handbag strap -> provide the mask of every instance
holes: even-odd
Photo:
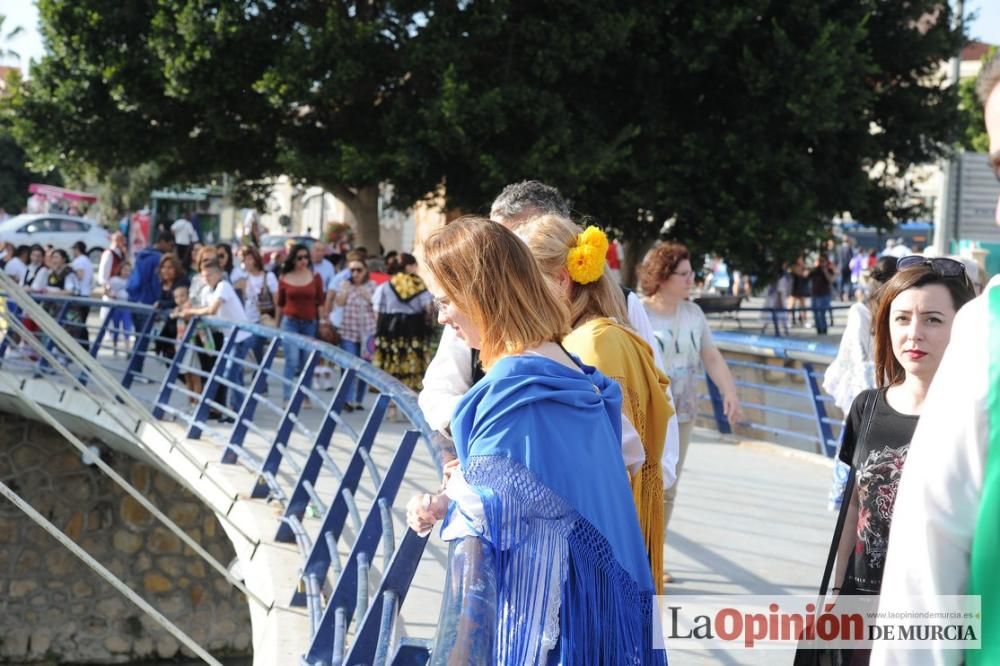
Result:
[[[819,590],[819,596],[820,602],[826,595],[827,591],[847,515],[854,486],[856,473],[856,468],[852,464],[846,481],[844,495],[830,546],[827,560]],[[875,401],[879,389],[872,389],[867,392],[863,413],[863,423],[860,437],[856,438],[855,446],[867,439],[873,417]],[[818,602],[817,609],[822,605]]]

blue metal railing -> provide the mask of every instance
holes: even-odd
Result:
[[[411,389],[360,358],[316,340],[266,326],[233,323],[208,317],[191,319],[180,337],[169,335],[169,313],[139,304],[48,295],[32,295],[63,329],[158,418],[184,424],[188,438],[217,442],[221,463],[244,465],[257,477],[247,494],[279,504],[282,512],[275,525],[275,541],[297,543],[302,560],[300,587],[288,590],[291,605],[306,607],[313,635],[302,664],[372,663],[388,654],[393,626],[427,542],[407,528],[398,543],[391,510],[418,440],[423,439],[439,472],[443,462]],[[9,329],[0,342],[0,363],[5,371],[55,377],[57,372]],[[380,468],[372,454],[377,435],[385,435],[386,415],[393,408],[402,420],[402,434],[386,467]],[[376,394],[359,430],[342,416],[355,380],[361,380]],[[85,384],[88,373],[50,337],[40,331],[33,333],[52,357]],[[332,393],[310,386],[307,380],[321,365],[340,372],[339,384]],[[289,378],[273,369],[280,352],[306,355],[301,371]],[[381,551],[381,574],[372,581],[373,563]],[[341,544],[348,522],[353,541]],[[249,334],[252,344],[241,344],[238,334]],[[340,547],[350,550],[346,561],[341,561]],[[130,330],[118,330],[130,318]],[[6,316],[19,317],[17,308]],[[256,448],[246,446],[255,437]]]
[[[815,312],[811,307],[788,308],[782,307],[745,307],[741,304],[730,308],[721,308],[713,307],[711,303],[712,299],[721,297],[706,297],[707,306],[703,306],[707,320],[718,322],[735,322],[741,330],[745,323],[748,328],[757,328],[775,337],[790,337],[792,328],[792,321],[797,313],[801,317],[813,317]],[[838,303],[822,309],[828,318],[828,323],[831,327],[835,325],[835,313],[849,310],[850,304]],[[758,317],[740,317],[740,314],[753,313]]]
[[[275,540],[297,544],[303,560],[299,586],[288,592],[291,605],[306,607],[313,637],[301,664],[386,663],[394,623],[427,542],[409,530],[397,541],[391,511],[418,439],[423,438],[440,472],[442,456],[409,388],[357,357],[313,339],[267,327],[205,318],[191,320],[180,337],[164,334],[169,314],[151,307],[123,302],[36,295],[57,322],[158,418],[184,424],[189,438],[216,441],[221,462],[248,467],[257,479],[247,494],[274,502],[282,508],[275,525]],[[837,348],[822,342],[718,331],[713,335],[734,372],[749,419],[740,426],[754,433],[808,447],[831,457],[835,452],[840,419],[828,415],[829,398],[819,392],[820,366],[833,359]],[[33,356],[29,347],[9,333],[0,340],[0,362],[4,369],[44,376],[58,372]],[[407,421],[388,465],[380,468],[371,452],[391,406]],[[376,394],[360,428],[343,416],[355,379],[362,379]],[[720,432],[730,432],[717,387],[706,377],[703,416],[714,421]],[[308,385],[306,378],[322,365],[341,371],[339,382],[332,393]],[[289,378],[274,369],[281,353],[291,350],[307,355],[300,373]],[[84,383],[88,375],[50,337],[39,334],[46,349]],[[418,661],[427,648],[409,641],[398,648]],[[238,331],[255,336],[252,355],[236,341]],[[116,326],[129,318],[134,326],[125,332]],[[341,543],[346,531],[353,535],[351,543]],[[371,581],[373,569],[382,570],[377,580]],[[187,376],[201,380],[181,383]],[[381,567],[373,566],[381,553]]]
[[[827,457],[835,456],[843,420],[829,416],[828,407],[832,406],[832,398],[822,393],[820,386],[824,371],[816,367],[828,365],[836,355],[837,347],[828,343],[800,339],[782,338],[726,331],[713,333],[713,338],[722,351],[733,374],[747,419],[738,425],[749,432],[780,440],[798,448],[805,446]],[[698,415],[714,422],[720,433],[729,434],[732,429],[724,414],[722,395],[715,383],[705,374],[705,393],[700,396],[702,405],[711,411],[702,410]],[[781,365],[735,358],[734,355],[779,360]]]

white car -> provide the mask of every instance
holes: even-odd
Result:
[[[95,262],[99,261],[101,253],[110,245],[110,233],[94,220],[60,214],[24,214],[11,217],[0,224],[0,242],[11,242],[16,246],[37,244],[42,246],[51,245],[64,250],[72,256],[71,247],[80,240],[86,244],[88,256]]]

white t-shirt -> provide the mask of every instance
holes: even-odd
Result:
[[[703,348],[715,346],[708,324],[701,307],[688,301],[681,301],[674,316],[664,315],[647,308],[647,314],[660,349],[663,361],[662,369],[670,379],[678,421],[683,422],[693,421],[697,417],[699,393],[697,383],[703,372],[701,356]]]
[[[260,314],[258,304],[259,295],[263,288],[265,281],[268,289],[271,293],[273,302],[277,302],[278,281],[274,273],[266,271],[255,276],[251,275],[247,275],[245,279],[244,298],[245,312],[248,320],[252,323],[258,323],[260,320]]]
[[[314,272],[321,276],[324,293],[329,290],[334,279],[336,272],[333,265],[325,258],[320,262],[314,264],[313,268]]]
[[[84,297],[91,297],[93,289],[93,282],[94,272],[93,265],[90,260],[86,255],[81,255],[72,260],[71,266],[77,274],[79,289],[78,294]]]
[[[196,230],[190,221],[184,218],[181,218],[174,221],[171,226],[171,230],[174,236],[175,243],[179,245],[192,245],[198,238]]]
[[[209,305],[213,305],[217,302],[221,302],[219,308],[214,316],[219,319],[238,324],[243,323],[249,323],[244,307],[232,285],[224,279],[220,280],[209,296]],[[252,334],[244,330],[239,330],[235,342],[240,343]]]
[[[27,267],[21,259],[15,256],[8,261],[4,267],[5,274],[11,277],[19,284],[23,284],[24,278],[27,272]]]

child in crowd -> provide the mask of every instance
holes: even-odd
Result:
[[[118,355],[119,334],[123,339],[124,350],[127,355],[130,350],[130,333],[135,330],[130,311],[123,309],[113,309],[110,314],[111,318],[110,327],[113,341],[114,355]],[[128,261],[122,263],[119,274],[108,279],[108,296],[114,300],[129,301],[126,287],[127,281],[132,269]]]
[[[177,341],[178,347],[183,340],[190,322],[183,317],[183,310],[190,302],[189,290],[187,286],[178,286],[173,291],[173,297],[177,307],[168,315],[176,321]],[[188,396],[189,404],[197,405],[202,389],[201,377],[194,372],[183,372],[178,376],[184,381],[188,390],[192,395]],[[191,353],[189,349],[178,349],[184,354],[179,361],[181,368],[190,368]]]

